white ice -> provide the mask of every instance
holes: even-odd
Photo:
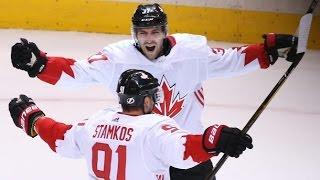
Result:
[[[59,32],[4,29],[0,31],[1,86],[0,103],[0,180],[42,180],[73,179],[82,180],[87,179],[86,163],[82,160],[75,160],[60,157],[51,151],[47,145],[38,137],[33,139],[26,136],[20,129],[16,128],[11,119],[8,109],[8,103],[10,99],[23,93],[32,97],[47,115],[64,122],[72,122],[83,118],[106,106],[116,106],[116,100],[107,90],[99,86],[70,90],[60,89],[44,83],[37,79],[30,79],[25,72],[13,68],[10,59],[11,46],[22,36],[37,43],[39,47],[50,55],[69,57],[80,59],[86,58],[102,49],[106,45],[121,39],[130,38],[130,36],[72,32]],[[254,142],[254,149],[245,152],[239,159],[229,158],[217,174],[217,179],[230,180],[238,179],[247,180],[282,180],[286,179],[301,180],[320,180],[320,105],[320,86],[319,82],[320,72],[320,51],[308,50],[302,61],[273,99],[267,108],[258,119],[248,133],[252,135]],[[289,66],[291,64],[281,59],[276,64],[267,70],[261,70],[243,76],[226,79],[212,79],[204,83],[206,104],[203,120],[205,126],[215,123],[224,123],[230,126],[235,126],[242,128],[247,122]],[[209,42],[213,47],[231,47],[239,44],[234,44],[218,42]],[[220,158],[215,157],[214,163]]]

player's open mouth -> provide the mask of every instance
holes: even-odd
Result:
[[[153,50],[154,52],[155,46],[151,46],[151,47],[146,46],[146,48],[147,50],[152,52]]]

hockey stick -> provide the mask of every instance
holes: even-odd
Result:
[[[300,60],[293,63],[290,66],[272,90],[253,115],[242,130],[243,133],[247,133],[248,131],[255,122],[257,119],[265,109],[271,100],[281,87],[287,79],[289,76],[299,63],[302,58]],[[310,17],[311,16],[307,17],[308,14],[312,14],[319,0],[313,0],[310,5],[306,13],[306,15],[301,18],[299,31],[299,40],[300,42],[300,38],[304,38],[302,41],[302,45],[298,43],[298,51],[299,55],[303,56],[306,48],[306,44],[311,24],[311,21]],[[228,155],[224,154],[221,158],[217,163],[213,170],[208,176],[207,180],[215,180],[215,176],[216,174],[228,158]],[[302,20],[309,18],[310,22],[310,23],[308,23],[309,27],[304,30],[300,30],[303,25],[307,24],[302,22]]]

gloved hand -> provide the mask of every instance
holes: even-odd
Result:
[[[292,35],[282,34],[269,33],[263,35],[264,41],[264,47],[268,55],[268,58],[271,65],[272,65],[277,61],[278,57],[286,58],[287,61],[294,62],[301,60],[304,54],[305,53],[301,53],[297,54],[298,37],[296,37]]]
[[[15,125],[19,128],[23,129],[26,133],[28,135],[32,137],[38,136],[34,129],[34,124],[36,120],[39,116],[43,116],[45,115],[35,104],[33,100],[25,95],[20,95],[19,98],[15,98],[11,100],[9,104],[9,108],[10,114],[13,120]]]
[[[247,148],[252,149],[253,147],[252,142],[252,138],[247,134],[242,133],[238,128],[230,128],[224,125],[214,125],[209,127],[204,131],[202,140],[204,149],[208,152],[217,155],[221,152],[225,153],[229,156],[238,158],[246,149]]]
[[[12,46],[11,52],[11,56],[12,64],[15,68],[27,71],[30,77],[34,77],[38,75],[44,68],[47,62],[47,58],[45,54],[39,50],[35,43],[31,42],[29,42],[25,39],[21,37],[21,42],[17,43],[16,44]]]

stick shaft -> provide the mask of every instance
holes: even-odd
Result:
[[[261,114],[265,109],[274,96],[282,86],[287,79],[296,67],[300,62],[300,60],[291,64],[290,66],[285,73],[271,91],[259,107],[254,114],[250,119],[242,130],[242,132],[247,133],[248,131],[252,126]],[[216,174],[222,166],[226,161],[228,157],[225,153],[217,163],[215,167],[211,173],[209,174],[207,179],[210,180],[214,178]],[[312,13],[314,10],[319,0],[313,0],[310,5],[306,13]]]

